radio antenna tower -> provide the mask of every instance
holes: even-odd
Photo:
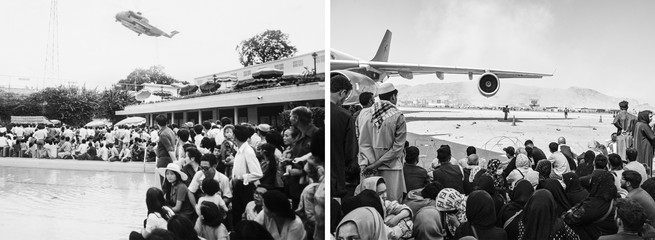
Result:
[[[44,74],[41,87],[44,88],[47,80],[56,80],[58,84],[60,79],[59,72],[59,49],[58,26],[58,5],[57,0],[51,0],[50,11],[46,51],[46,57],[44,65]]]

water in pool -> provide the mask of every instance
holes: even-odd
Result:
[[[0,172],[0,229],[4,239],[127,239],[130,232],[140,229],[146,216],[145,195],[147,188],[155,185],[157,180],[154,173],[130,173],[97,171],[41,169],[10,167],[1,167]]]

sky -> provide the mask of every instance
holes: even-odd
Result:
[[[653,68],[655,52],[655,15],[651,12],[655,7],[655,2],[643,0],[629,1],[592,1],[480,0],[465,1],[437,0],[397,1],[385,0],[331,0],[330,47],[369,61],[374,55],[386,29],[393,32],[389,61],[396,62],[547,73],[554,73],[554,76],[541,79],[510,79],[501,81],[510,81],[516,84],[565,89],[571,87],[590,88],[614,97],[629,97],[655,105],[655,84],[649,70]],[[414,85],[439,82],[435,75],[414,76],[413,80],[390,78],[392,83]],[[446,81],[468,81],[468,76],[446,75]]]
[[[325,3],[320,1],[285,0],[265,1],[223,1],[201,0],[184,1],[162,0],[69,0],[57,2],[58,54],[47,53],[47,46],[54,42],[48,33],[51,13],[51,1],[45,0],[29,1],[1,1],[0,33],[0,86],[23,87],[42,87],[44,78],[51,75],[56,78],[45,81],[46,86],[74,84],[91,88],[103,89],[127,77],[134,69],[160,65],[164,67],[164,72],[177,80],[193,82],[194,78],[220,72],[241,68],[235,48],[241,41],[270,29],[287,33],[292,44],[296,46],[299,54],[325,49]],[[138,11],[149,20],[150,24],[169,33],[174,30],[181,32],[172,38],[141,36],[115,21],[116,13],[128,10]],[[54,59],[58,56],[58,68],[46,63],[46,58]]]

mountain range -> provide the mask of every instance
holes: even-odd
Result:
[[[618,109],[618,103],[623,100],[628,101],[631,109],[643,110],[648,109],[653,110],[654,108],[646,102],[631,98],[628,96],[610,96],[589,88],[571,87],[565,89],[528,86],[509,83],[502,83],[498,92],[495,96],[487,98],[481,95],[478,91],[476,85],[477,81],[469,81],[467,82],[456,82],[423,84],[414,86],[404,85],[399,85],[396,87],[399,91],[398,99],[402,102],[411,101],[419,101],[436,102],[437,99],[447,99],[449,106],[457,106],[497,107],[507,105],[514,107],[530,107],[531,101],[536,100],[540,107],[577,108]]]

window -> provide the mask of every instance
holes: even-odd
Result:
[[[284,70],[284,64],[278,64],[274,65],[274,68],[280,70]]]
[[[320,55],[322,56],[318,56],[316,60],[317,63],[321,63],[324,62],[325,58],[325,55]]]
[[[247,70],[243,72],[243,76],[246,77],[250,75],[251,75],[251,71],[249,70]]]
[[[295,60],[297,61],[293,61],[293,65],[294,69],[296,67],[302,67],[303,65],[303,60]]]

